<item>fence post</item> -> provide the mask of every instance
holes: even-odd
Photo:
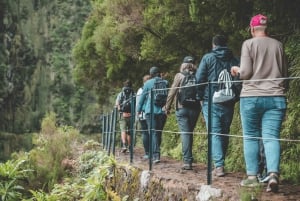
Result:
[[[118,111],[117,107],[114,107],[113,114],[113,132],[112,130],[113,134],[112,147],[112,152],[115,157],[115,152],[116,136],[116,129],[117,115]]]
[[[154,113],[154,109],[153,102],[154,101],[153,97],[154,93],[153,94],[153,89],[151,89],[150,94],[150,128],[147,129],[150,130],[149,135],[150,135],[149,138],[149,169],[151,172],[152,168],[153,147],[152,144],[153,139],[152,139],[154,134],[153,129],[154,114],[152,113]]]
[[[105,115],[102,115],[102,133],[101,140],[103,150],[105,147],[105,139],[104,141],[105,137],[105,125],[106,127],[105,123],[105,119],[106,119]]]
[[[113,111],[112,111],[109,116],[110,116],[109,130],[108,143],[108,155],[110,155],[111,148],[112,142],[112,138],[113,124]]]
[[[208,161],[207,168],[207,184],[210,185],[211,185],[212,181],[212,163],[211,159],[212,147],[212,136],[211,132],[212,128],[212,114],[211,116],[212,108],[211,110],[212,104],[212,95],[211,97],[212,91],[212,86],[211,82],[208,82],[208,117],[208,137],[208,148],[207,157]]]
[[[133,163],[133,147],[135,143],[134,144],[135,137],[134,139],[135,135],[134,128],[135,118],[136,114],[135,116],[135,96],[132,96],[131,99],[131,108],[130,125],[130,163]]]
[[[105,147],[106,152],[108,147],[108,142],[109,128],[109,121],[110,119],[108,114],[105,116],[107,117],[106,120],[106,129],[105,142],[106,146]]]

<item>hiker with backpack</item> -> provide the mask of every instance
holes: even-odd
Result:
[[[145,153],[143,157],[145,159],[149,159],[149,133],[147,124],[146,120],[145,111],[145,104],[143,104],[142,108],[142,112],[139,114],[135,116],[137,116],[137,120],[140,125],[142,136],[142,140]],[[136,95],[136,108],[138,107],[140,99],[141,94],[142,96],[143,90],[143,86],[139,88]],[[143,83],[144,83],[151,78],[150,75],[147,75],[143,76]]]
[[[199,91],[202,102],[202,111],[206,124],[207,129],[208,127],[208,110],[209,112],[208,103],[209,98],[215,99],[211,106],[211,114],[212,152],[212,158],[214,162],[215,169],[212,171],[215,176],[221,177],[225,175],[224,167],[225,165],[225,158],[229,142],[229,134],[234,112],[234,108],[235,104],[238,99],[238,91],[235,97],[232,90],[233,84],[229,86],[228,82],[225,82],[221,79],[232,79],[230,72],[231,66],[235,66],[239,64],[239,61],[233,55],[232,51],[227,46],[227,38],[223,35],[215,35],[212,40],[212,51],[204,55],[202,58],[196,73],[197,84],[199,84]],[[211,97],[209,97],[209,86],[206,82],[213,82],[212,85]],[[218,75],[222,72],[221,76]]]
[[[152,156],[151,161],[155,164],[160,162],[160,147],[162,140],[162,131],[164,127],[166,120],[166,115],[162,108],[166,102],[168,92],[167,88],[168,84],[167,80],[162,79],[161,76],[160,71],[158,67],[151,67],[149,72],[152,79],[147,80],[144,84],[143,88],[143,92],[140,98],[137,109],[137,115],[140,115],[143,111],[143,106],[145,103],[144,113],[145,111],[147,126],[151,133],[152,144],[150,145],[152,149]],[[153,112],[151,115],[151,107],[153,107]],[[153,122],[151,120],[153,114]],[[153,94],[153,97],[150,95]]]
[[[130,146],[131,145],[130,132],[131,109],[131,99],[135,94],[133,89],[132,88],[132,84],[130,80],[126,80],[122,89],[122,90],[118,95],[116,101],[116,105],[120,113],[120,123],[121,135],[121,139],[122,145],[121,152],[124,153],[128,150],[128,146]]]
[[[193,140],[193,132],[197,122],[201,109],[199,97],[197,95],[197,89],[195,73],[196,71],[196,66],[192,63],[194,63],[194,59],[190,56],[186,56],[183,61],[180,67],[180,72],[175,75],[172,85],[169,91],[166,104],[163,109],[164,109],[168,115],[170,112],[173,100],[175,104],[175,112],[180,132],[182,144],[183,165],[182,168],[184,170],[192,170],[193,156],[192,152]]]

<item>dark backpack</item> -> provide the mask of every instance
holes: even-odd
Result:
[[[197,94],[196,77],[194,73],[190,71],[188,72],[182,72],[182,73],[184,76],[183,80],[181,82],[179,91],[178,96],[178,102],[184,107],[192,107],[197,106],[198,101],[197,98]]]
[[[131,113],[131,99],[134,94],[133,89],[130,87],[123,87],[120,100],[120,111],[122,112]]]
[[[155,81],[153,89],[153,93],[154,97],[153,100],[155,105],[159,107],[163,107],[166,103],[168,93],[167,86],[167,81],[162,79],[163,78],[158,77],[154,79],[156,80]]]

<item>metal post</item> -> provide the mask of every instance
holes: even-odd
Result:
[[[103,135],[104,133],[103,142],[103,148],[105,151],[106,147],[107,143],[106,145],[107,130],[107,115],[105,115],[104,118],[104,131]]]
[[[154,109],[153,98],[154,92],[153,94],[153,89],[151,89],[150,96],[151,100],[150,98],[150,128],[147,129],[150,129],[149,135],[150,133],[149,140],[149,169],[151,172],[152,168],[152,161],[153,153],[152,138],[154,134],[153,130],[154,130],[153,126],[154,116]]]
[[[106,149],[104,150],[108,150],[108,146],[109,140],[108,142],[109,130],[109,125],[110,117],[107,113],[106,124],[106,136],[104,137],[106,137],[105,141],[106,145]]]
[[[212,95],[211,97],[212,91],[212,85],[210,81],[208,84],[209,93],[208,94],[208,129],[208,153],[207,157],[208,161],[207,174],[207,184],[210,185],[211,185],[212,181],[212,163],[211,159],[212,147],[212,137],[211,132],[212,128],[212,113],[211,115],[212,109],[211,110],[212,104]]]
[[[108,143],[108,155],[110,155],[112,141],[112,137],[113,123],[113,111],[112,111],[109,116],[110,116],[109,130]]]
[[[135,143],[134,142],[134,136],[135,134],[134,130],[135,116],[135,98],[133,95],[131,98],[131,108],[130,125],[130,163],[133,163],[133,147]]]
[[[112,147],[112,151],[113,155],[115,155],[115,151],[116,139],[116,130],[117,114],[118,112],[117,107],[114,107],[113,114],[113,132],[112,130],[113,134]]]
[[[104,139],[105,135],[105,118],[106,118],[103,114],[102,116],[102,131],[101,140],[103,150],[105,146],[105,140],[104,142],[105,137]]]

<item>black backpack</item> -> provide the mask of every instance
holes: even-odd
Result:
[[[163,107],[166,103],[167,98],[168,94],[167,85],[168,85],[167,81],[162,79],[163,78],[158,77],[154,79],[156,80],[155,81],[153,89],[153,93],[154,97],[153,100],[155,105],[159,107]]]
[[[123,87],[120,100],[120,111],[122,112],[131,113],[131,99],[134,94],[134,92],[132,88],[130,87]]]
[[[197,93],[196,78],[194,73],[190,71],[188,72],[182,72],[182,73],[184,76],[183,80],[181,82],[179,91],[178,96],[178,102],[184,107],[192,107],[197,106],[198,101],[197,98]]]

